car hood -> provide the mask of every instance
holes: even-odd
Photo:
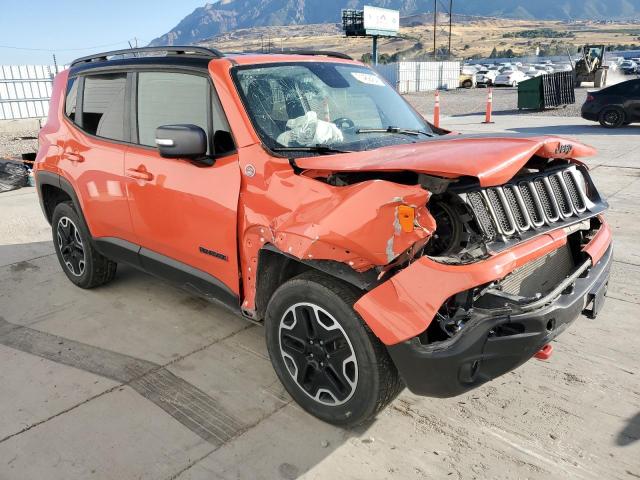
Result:
[[[500,185],[510,180],[535,155],[545,158],[572,158],[592,156],[597,152],[592,147],[567,139],[550,136],[525,137],[519,136],[495,136],[448,135],[418,143],[391,146],[367,151],[333,155],[296,158],[295,165],[302,169],[322,172],[389,171],[413,171],[446,178],[456,178],[466,176],[476,177],[483,187]]]

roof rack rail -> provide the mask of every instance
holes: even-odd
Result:
[[[118,50],[105,52],[78,58],[71,63],[71,66],[83,63],[89,63],[95,61],[107,61],[109,57],[121,55],[129,55],[143,53],[165,52],[168,54],[182,55],[180,54],[194,54],[214,58],[220,58],[225,55],[217,49],[193,46],[163,46],[161,47],[144,47]]]
[[[321,56],[325,56],[344,59],[349,60],[353,60],[352,56],[339,52],[332,51],[312,50],[285,50],[281,52],[269,52],[275,54],[281,53],[285,54],[304,55]]]

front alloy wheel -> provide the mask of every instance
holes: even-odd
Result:
[[[355,392],[358,379],[358,366],[351,341],[342,327],[329,312],[318,306],[311,303],[299,303],[292,306],[285,312],[280,321],[279,336],[280,352],[289,373],[298,386],[312,399],[324,405],[340,405],[349,400]]]
[[[283,283],[271,297],[266,308],[265,328],[267,348],[275,371],[286,390],[302,408],[324,421],[344,427],[350,427],[369,421],[401,391],[403,384],[385,347],[371,331],[352,306],[362,294],[358,289],[337,279],[315,271],[307,271]]]

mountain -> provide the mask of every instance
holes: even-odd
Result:
[[[264,26],[315,24],[340,22],[340,11],[344,8],[362,8],[363,4],[401,10],[401,16],[406,16],[433,11],[433,0],[371,0],[365,1],[349,0],[222,0],[216,3],[209,3],[195,10],[180,21],[176,27],[151,42],[150,46],[189,44],[223,33],[240,28],[248,28]],[[640,18],[640,0],[469,0],[455,0],[453,4],[454,15],[470,15],[522,19],[549,20],[553,19],[564,20],[626,20]],[[441,0],[439,6],[449,3]]]

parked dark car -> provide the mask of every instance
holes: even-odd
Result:
[[[636,79],[620,83],[601,90],[589,93],[585,102],[582,108],[582,117],[588,120],[600,122],[603,127],[610,128],[617,128],[631,123],[640,122],[640,79]]]

